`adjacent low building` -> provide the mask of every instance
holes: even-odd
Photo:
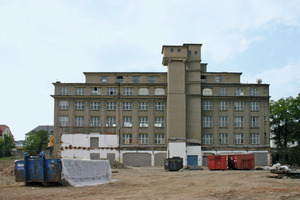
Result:
[[[147,166],[162,165],[165,158],[178,156],[183,158],[184,165],[206,165],[208,155],[221,154],[255,153],[256,165],[266,165],[270,162],[269,151],[269,84],[250,84],[240,83],[240,77],[242,73],[220,72],[207,72],[207,64],[201,62],[201,44],[185,44],[180,45],[163,46],[162,50],[163,58],[162,64],[167,68],[167,73],[157,72],[85,72],[86,83],[54,83],[55,93],[51,96],[55,99],[54,130],[54,157],[89,159],[114,159],[131,166]]]
[[[2,137],[3,139],[4,135],[11,136],[13,137],[13,135],[10,129],[7,125],[3,124],[1,124],[0,127],[0,137]]]

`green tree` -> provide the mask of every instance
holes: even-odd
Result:
[[[0,157],[4,157],[5,155],[5,148],[4,141],[0,136]]]
[[[0,157],[9,156],[13,155],[12,154],[12,150],[16,147],[15,142],[13,136],[9,136],[5,134],[2,139],[1,137],[0,140]]]
[[[12,154],[12,149],[16,148],[15,140],[14,140],[13,136],[9,136],[5,134],[4,137],[4,144],[5,156],[11,156]]]
[[[288,150],[288,143],[296,141],[300,141],[300,103],[300,95],[295,98],[291,97],[285,98],[287,99],[282,98],[277,101],[270,101],[270,112],[271,132],[273,136],[272,139],[274,139],[276,144],[277,148],[281,150],[281,152],[285,152],[285,161],[289,160],[288,152],[293,152]],[[293,158],[298,156],[292,155]]]
[[[48,145],[48,132],[44,130],[42,130],[32,133],[30,133],[28,138],[25,141],[24,147],[25,151],[29,153],[31,155],[38,155],[41,151],[45,151],[45,150]]]

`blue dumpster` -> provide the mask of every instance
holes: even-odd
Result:
[[[48,185],[54,183],[59,184],[61,180],[61,173],[62,169],[61,160],[59,159],[45,159],[45,152],[40,152],[42,153],[38,156],[29,156],[26,152],[24,155],[24,160],[15,161],[15,170],[16,182],[22,182],[24,181],[26,185],[29,185],[33,183],[40,183],[44,185]]]

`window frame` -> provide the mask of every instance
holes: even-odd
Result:
[[[213,117],[211,116],[203,116],[202,121],[202,127],[212,127],[213,121]]]
[[[90,104],[90,110],[100,110],[101,108],[101,103],[98,101],[91,101]]]
[[[213,134],[205,133],[202,135],[202,143],[207,145],[211,145],[213,142]]]
[[[228,145],[228,133],[219,133],[219,144],[222,145]]]
[[[163,110],[165,110],[165,102],[161,101],[158,101],[154,103],[155,105],[154,106],[156,111]]]
[[[125,127],[132,127],[132,117],[127,116],[123,116],[125,117],[122,117],[122,126]]]
[[[154,122],[154,127],[160,127],[158,128],[165,127],[165,118],[163,117],[155,117]]]
[[[106,101],[106,110],[112,111],[116,110],[117,104],[116,106],[116,102],[112,101],[108,101],[107,103]]]
[[[243,111],[244,109],[244,102],[242,101],[234,101],[234,110],[237,111]]]
[[[100,127],[101,126],[100,123],[100,117],[96,116],[91,116],[90,119],[90,126],[93,127]]]
[[[129,96],[133,95],[133,88],[131,87],[123,87],[123,95],[125,96]]]
[[[148,142],[148,134],[140,134],[138,135],[139,137],[139,142],[137,143],[142,144],[148,144],[149,140]]]
[[[107,94],[106,92],[107,96],[113,96],[117,95],[116,87],[107,87]]]
[[[236,128],[240,128],[244,127],[244,117],[242,116],[235,116],[234,119],[234,127]]]
[[[84,101],[75,101],[74,104],[74,109],[77,110],[84,110],[85,108]]]
[[[149,127],[149,121],[148,117],[144,117],[143,116],[139,117],[139,127],[145,128]]]
[[[59,101],[59,110],[68,110],[69,108],[69,101],[64,100],[60,100],[62,101]]]
[[[85,93],[85,88],[83,87],[75,87],[75,95],[84,95]]]
[[[132,134],[124,133],[126,134],[122,134],[122,144],[132,144]]]
[[[132,102],[122,102],[122,110],[132,110]]]
[[[244,144],[244,134],[242,133],[235,133],[234,136],[234,144]]]
[[[250,144],[257,144],[255,145],[260,144],[260,134],[258,133],[250,133]]]
[[[202,101],[202,110],[206,111],[211,110],[212,110],[213,104],[211,101]]]
[[[164,134],[155,134],[154,139],[154,144],[165,144],[165,138]]]
[[[75,118],[74,123],[75,121],[74,126],[77,127],[83,127],[84,125],[84,117],[82,116],[75,116]]]
[[[116,117],[114,116],[107,116],[106,119],[106,127],[116,127]]]
[[[139,110],[147,111],[149,108],[149,102],[139,102]]]

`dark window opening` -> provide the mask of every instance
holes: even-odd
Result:
[[[117,80],[118,83],[123,82],[123,76],[119,76],[118,75]]]

